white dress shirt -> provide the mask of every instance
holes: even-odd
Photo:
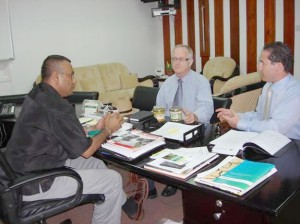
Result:
[[[183,98],[182,99],[182,108],[190,111],[197,115],[199,122],[209,123],[211,117],[214,111],[213,107],[213,103],[210,85],[208,81],[204,76],[197,73],[192,70],[182,79]],[[174,100],[175,96],[178,86],[178,80],[179,78],[175,75],[173,75],[164,82],[159,91],[157,96],[156,103],[157,106],[165,107],[167,117],[169,114],[169,110],[173,105]]]
[[[300,81],[296,80],[290,73],[289,75],[279,81],[273,83],[266,83],[259,98],[257,106],[255,111],[243,113],[238,113],[240,119],[236,127],[241,130],[248,131],[261,132],[265,130],[274,130],[292,139],[300,139]],[[264,104],[268,87],[272,84],[272,98],[270,108],[270,116],[269,120],[263,120],[263,114]]]

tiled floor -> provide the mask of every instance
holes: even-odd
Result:
[[[159,194],[156,199],[148,199],[144,204],[145,215],[143,220],[137,221],[130,220],[123,211],[121,224],[156,224],[161,223],[161,220],[168,219],[178,222],[182,221],[183,217],[181,194],[181,192],[179,189],[175,195],[170,197],[162,197],[160,194],[165,185],[159,183],[155,183]],[[73,224],[90,224],[91,220],[93,205],[89,204],[79,207],[75,208],[69,211],[51,218],[47,220],[48,224],[57,224],[66,219],[69,218],[72,220]],[[117,168],[113,168],[119,171],[123,177],[123,181],[124,185],[127,183],[128,173],[124,171]],[[126,190],[130,190],[131,189],[127,187]]]

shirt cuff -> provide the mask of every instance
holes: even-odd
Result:
[[[245,131],[248,131],[248,124],[246,120],[242,120],[240,119],[237,124],[237,129]]]

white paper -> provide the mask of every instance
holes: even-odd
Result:
[[[270,130],[263,131],[262,133],[250,132],[231,130],[218,138],[209,143],[215,145],[211,151],[222,154],[231,155],[236,155],[238,151],[243,149],[246,143],[253,143],[261,148],[271,155],[273,155],[291,141],[285,136],[277,132]]]
[[[239,150],[243,148],[243,144],[249,140],[251,138],[257,135],[259,133],[253,132],[247,132],[241,131],[231,130],[214,140],[209,143],[214,145],[214,146],[212,150],[214,152],[227,155],[236,155]]]
[[[173,122],[167,122],[167,123],[157,130],[152,132],[152,134],[154,134],[162,136],[166,138],[180,141],[184,141],[184,139],[183,137],[185,133],[200,125],[189,125]],[[187,138],[188,139],[192,138],[192,133],[188,135]]]

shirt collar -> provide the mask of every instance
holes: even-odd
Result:
[[[284,87],[289,81],[292,77],[293,76],[289,73],[287,76],[280,80],[274,83],[270,83],[271,86],[272,84],[272,90],[278,90]]]
[[[192,70],[190,69],[188,73],[182,78],[178,78],[180,77],[176,76],[177,80],[176,78],[177,81],[180,79],[184,82],[190,78],[191,76]]]

